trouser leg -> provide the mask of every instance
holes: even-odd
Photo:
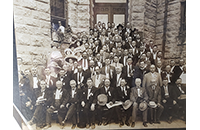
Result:
[[[72,104],[69,108],[65,117],[66,120],[71,119],[69,118],[73,118],[71,117],[76,114],[76,108],[75,104]]]
[[[147,119],[148,109],[147,109],[142,112],[143,118],[143,122],[147,122]]]
[[[48,108],[46,112],[46,122],[47,124],[51,124],[51,114],[53,113],[54,109],[50,108]]]
[[[159,121],[161,116],[164,109],[165,108],[161,105],[156,109],[154,110],[157,110],[156,115],[156,120]]]
[[[118,121],[122,121],[122,115],[121,106],[117,106],[113,109],[115,109],[118,119]]]
[[[132,117],[132,122],[135,122],[137,113],[138,105],[139,104],[135,104],[134,106],[133,104]]]

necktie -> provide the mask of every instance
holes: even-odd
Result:
[[[84,59],[84,69],[86,66],[86,59]]]

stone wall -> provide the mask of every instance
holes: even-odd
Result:
[[[89,32],[90,22],[90,1],[88,0],[79,0],[79,2],[78,4],[76,0],[68,0],[68,23],[71,27],[73,32],[76,33],[82,31]]]
[[[15,29],[16,41],[17,57],[21,57],[23,59],[24,67],[25,68],[32,67],[30,66],[34,63],[32,62],[36,60],[40,63],[45,63],[44,55],[48,53],[50,50],[51,36],[50,29],[51,25],[50,20],[50,7],[49,0],[15,0],[13,1],[14,7],[14,17]]]
[[[144,20],[145,4],[146,0],[129,0],[128,5],[128,22],[130,22],[132,26],[132,30],[133,28],[137,28],[139,31],[143,31],[144,29]]]
[[[182,0],[157,0],[157,17],[156,36],[156,44],[162,45],[165,42],[165,46],[162,48],[165,50],[165,54],[164,57],[168,59],[169,58],[185,58],[185,46],[178,46],[178,45],[180,42],[178,38],[179,37],[180,29],[181,11],[181,1],[184,1]],[[167,41],[163,41],[164,40],[165,40]]]
[[[180,36],[180,31],[181,9],[181,2],[186,1],[184,0],[129,0],[128,7],[128,20],[131,24],[133,29],[135,27],[139,29],[139,31],[143,31],[143,37],[148,39],[149,40],[153,40],[156,45],[158,45],[158,48],[162,51],[164,51],[164,58],[170,59],[173,58],[185,58],[186,52],[186,46],[178,46],[179,43],[180,45],[180,39],[177,38]]]

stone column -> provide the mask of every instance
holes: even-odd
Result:
[[[85,31],[85,32],[89,32],[90,22],[90,1],[88,0],[79,0],[79,3],[78,0],[68,0],[68,23],[71,27],[73,32],[75,33]]]

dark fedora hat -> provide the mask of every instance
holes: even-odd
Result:
[[[120,26],[123,30],[123,25],[121,24],[120,23],[117,27],[118,30],[119,28]]]
[[[69,59],[72,59],[73,61],[77,61],[77,57],[74,55],[68,55],[65,57],[65,61],[68,62],[69,62]]]
[[[147,109],[147,103],[145,102],[141,102],[139,105],[140,112],[141,111],[143,111]]]

